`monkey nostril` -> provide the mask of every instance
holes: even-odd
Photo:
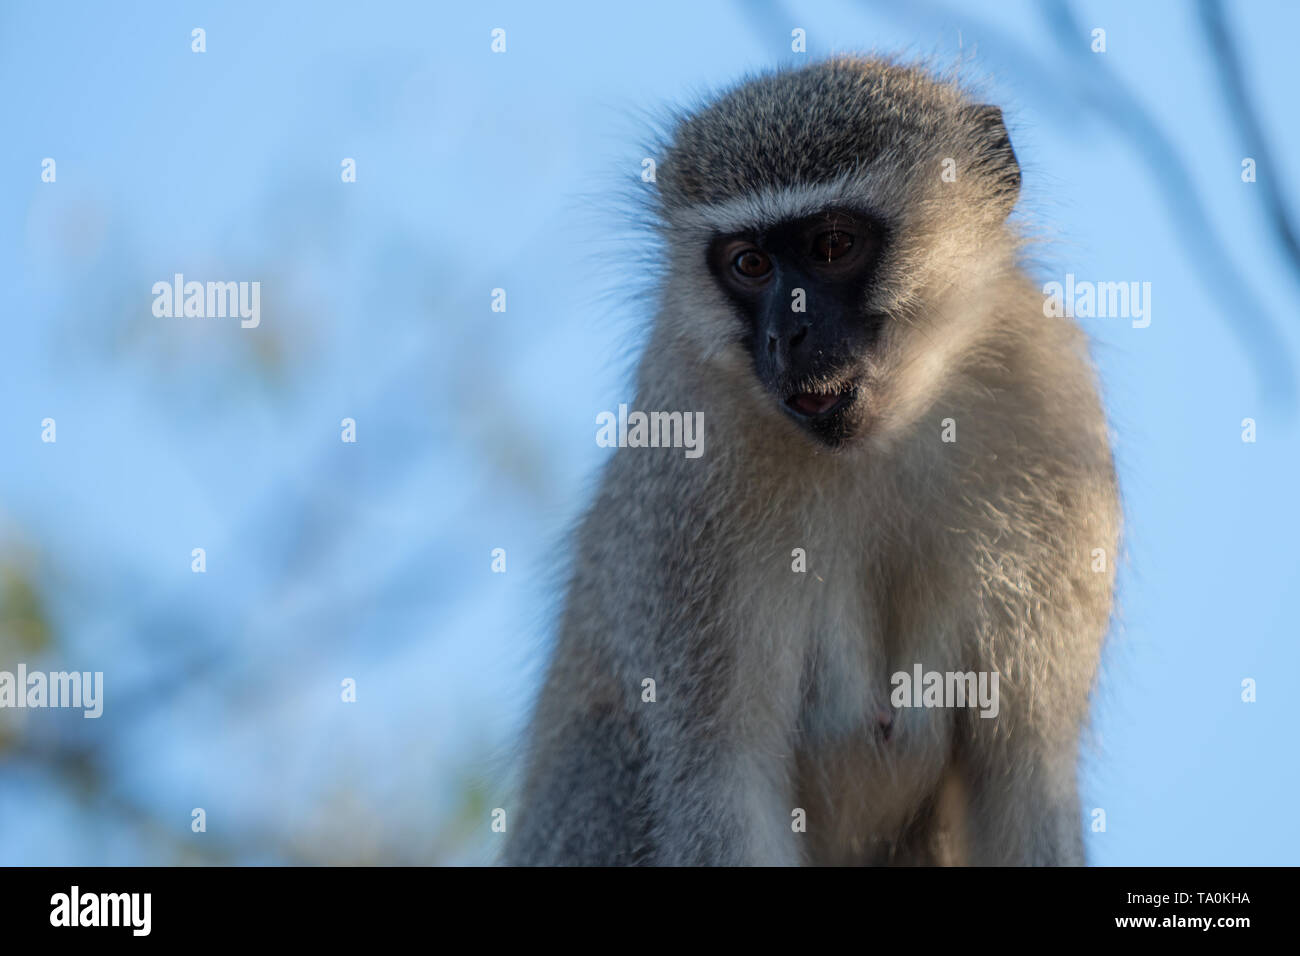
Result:
[[[773,333],[769,333],[768,338],[768,349],[769,353],[774,352],[779,338]]]
[[[796,334],[791,337],[789,345],[792,349],[798,347],[806,337],[810,326],[806,324]]]

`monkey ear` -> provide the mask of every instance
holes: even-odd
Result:
[[[997,185],[999,198],[1005,207],[1005,213],[1009,213],[1018,198],[1021,182],[1021,172],[999,107],[987,104],[970,107],[969,114],[977,134],[977,145],[980,155],[977,163],[993,177]]]

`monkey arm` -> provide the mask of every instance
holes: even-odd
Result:
[[[675,482],[660,469],[699,467],[681,457],[625,450],[615,455],[593,507],[580,528],[574,569],[553,662],[539,700],[524,789],[507,848],[506,863],[705,865],[799,862],[788,824],[791,806],[786,767],[794,715],[762,714],[763,701],[780,700],[796,705],[799,667],[764,667],[764,662],[745,659],[747,645],[732,616],[725,614],[727,582],[701,568],[722,566],[727,530],[707,507],[707,487],[682,497],[686,482]],[[613,488],[632,486],[641,494],[615,494]],[[789,688],[770,686],[785,679]]]
[[[1069,475],[1040,476],[1036,497],[1020,496],[1020,515],[1033,535],[1007,536],[1002,543],[1002,574],[980,568],[984,634],[980,642],[980,658],[1001,675],[999,715],[990,721],[968,712],[961,717],[966,732],[958,735],[957,765],[965,780],[969,812],[966,828],[971,863],[989,865],[1084,865],[1085,859],[1076,767],[1102,644],[1109,626],[1114,575],[1113,561],[1096,565],[1096,547],[1113,557],[1118,546],[1118,507],[1108,454],[1102,448],[1090,464]]]
[[[968,854],[965,862],[972,865],[1080,866],[1085,864],[1081,815],[1076,780],[1077,743],[1023,739],[1029,734],[1013,734],[998,740],[982,740],[962,766],[964,772],[967,816],[961,825]]]

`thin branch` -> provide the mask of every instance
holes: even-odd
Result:
[[[1242,142],[1264,174],[1256,180],[1256,189],[1260,192],[1276,236],[1289,261],[1295,280],[1300,284],[1300,239],[1288,211],[1288,207],[1278,185],[1280,168],[1275,162],[1252,98],[1248,95],[1241,59],[1228,31],[1221,4],[1218,0],[1201,0],[1199,7],[1202,26],[1212,51],[1228,101],[1229,112],[1236,124]]]

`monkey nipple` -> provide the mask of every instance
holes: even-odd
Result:
[[[891,736],[893,728],[894,716],[892,711],[882,707],[878,707],[876,713],[876,718],[880,728],[884,740],[888,741]]]

